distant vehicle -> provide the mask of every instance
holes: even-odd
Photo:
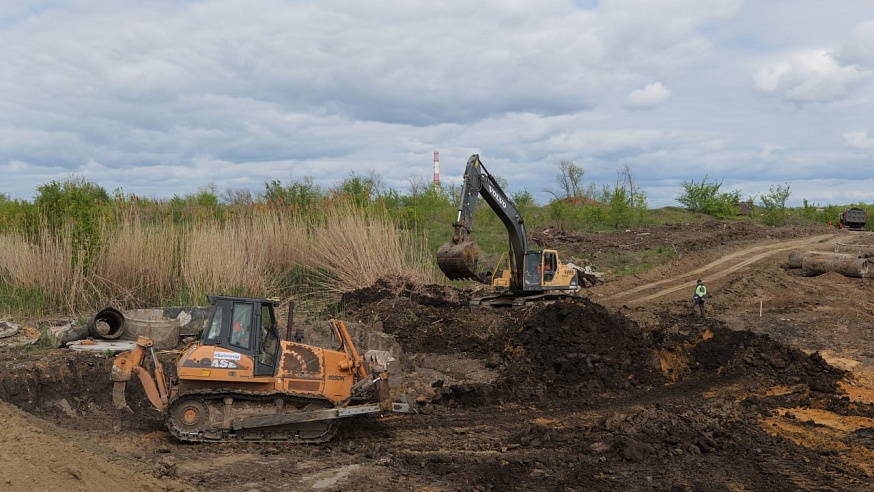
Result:
[[[839,214],[838,227],[850,230],[862,231],[866,230],[867,216],[867,210],[862,208],[854,207],[846,209]]]

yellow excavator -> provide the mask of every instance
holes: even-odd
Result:
[[[495,290],[494,294],[475,299],[473,304],[506,305],[520,306],[537,299],[573,296],[581,289],[580,275],[584,270],[570,263],[561,263],[557,251],[552,249],[529,250],[524,221],[516,206],[481,162],[478,153],[469,158],[466,166],[456,222],[452,224],[453,232],[451,240],[440,247],[437,252],[438,265],[449,280],[469,279],[492,285]],[[480,248],[470,239],[479,195],[490,206],[505,226],[509,236],[509,251],[501,255],[494,270],[481,269],[479,265]]]
[[[150,339],[141,336],[132,350],[119,354],[113,363],[110,380],[114,382],[113,401],[116,408],[131,411],[125,399],[126,384],[134,375],[139,379],[152,406],[164,415],[166,426],[173,436],[182,441],[248,441],[325,442],[335,434],[338,420],[345,417],[410,412],[409,405],[390,401],[389,373],[400,365],[387,351],[369,351],[360,357],[344,322],[330,319],[329,324],[338,347],[332,350],[280,339],[275,310],[278,300],[222,296],[208,296],[214,309],[201,339],[187,345],[176,358],[174,377],[167,378]]]

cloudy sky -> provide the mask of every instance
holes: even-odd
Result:
[[[32,201],[40,184],[80,176],[106,188],[153,198],[192,194],[205,186],[261,192],[270,179],[288,183],[309,177],[326,189],[354,173],[363,177],[375,172],[386,185],[403,192],[433,177],[433,151],[439,150],[442,182],[459,182],[468,156],[477,152],[490,171],[508,181],[508,194],[526,189],[542,204],[550,198],[561,160],[573,161],[585,171],[585,183],[613,185],[619,169],[628,166],[653,207],[675,205],[683,181],[710,179],[748,199],[788,184],[791,205],[874,203],[874,7],[872,0],[449,0],[428,2],[392,1],[165,0],[3,0],[0,21],[0,194]]]

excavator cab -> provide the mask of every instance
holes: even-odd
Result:
[[[556,277],[560,267],[557,252],[553,250],[532,250],[525,253],[525,273],[523,291],[534,291],[555,288],[557,279]]]

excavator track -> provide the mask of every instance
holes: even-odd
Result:
[[[580,291],[568,290],[566,291],[549,291],[536,294],[521,296],[508,292],[499,293],[476,297],[470,300],[469,305],[474,306],[482,306],[494,308],[524,308],[536,305],[544,305],[560,301],[575,302],[585,297]]]
[[[170,404],[166,416],[166,425],[171,434],[181,441],[194,442],[219,442],[226,441],[318,443],[328,442],[336,432],[339,423],[336,419],[299,422],[264,426],[239,428],[235,423],[250,417],[266,417],[334,408],[333,402],[320,396],[276,392],[267,394],[251,392],[210,390],[192,390],[176,397]]]

